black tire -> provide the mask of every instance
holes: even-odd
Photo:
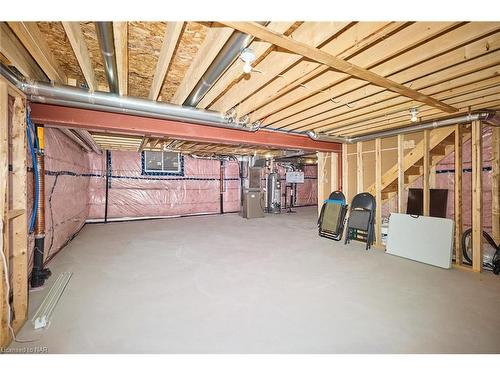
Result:
[[[492,247],[496,249],[496,252],[492,262],[493,264],[493,272],[498,275],[500,272],[500,246],[496,244],[492,237],[485,231],[483,231],[483,236]],[[469,264],[472,264],[472,260],[469,256],[467,249],[467,240],[469,244],[471,239],[470,239],[472,231],[472,228],[470,228],[463,232],[461,241],[461,245],[463,257]]]

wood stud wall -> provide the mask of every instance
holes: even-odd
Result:
[[[0,348],[6,347],[12,339],[11,334],[8,328],[8,315],[9,306],[7,302],[5,275],[9,278],[11,293],[10,302],[11,316],[11,324],[15,333],[17,333],[26,319],[28,306],[28,261],[27,243],[28,239],[27,226],[27,186],[26,114],[25,97],[0,77],[0,213],[1,221],[0,250],[6,255],[8,271],[1,261],[0,282]],[[9,96],[14,98],[11,117],[12,128],[9,135]],[[9,174],[9,159],[12,164],[12,170]],[[11,146],[10,159],[9,158],[9,142]]]
[[[480,273],[482,269],[482,263],[483,249],[482,240],[483,220],[482,215],[483,211],[482,170],[482,126],[481,121],[473,121],[472,126],[472,209],[472,246],[473,250],[472,259],[472,270]]]

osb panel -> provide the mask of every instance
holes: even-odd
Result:
[[[68,78],[72,78],[77,80],[77,87],[86,82],[70,43],[61,22],[36,22],[49,47],[53,53],[59,65]]]
[[[150,87],[151,87],[162,44],[166,28],[166,22],[128,22],[128,28],[129,78],[129,95],[148,98]]]
[[[80,22],[81,27],[91,60],[94,72],[97,85],[106,87],[105,91],[109,91],[107,80],[105,74],[104,65],[99,45],[97,38],[95,26],[93,22]]]
[[[8,66],[12,64],[11,63],[1,52],[0,54],[0,63],[1,61],[4,65]]]
[[[197,22],[187,22],[184,26],[183,32],[180,38],[169,69],[161,91],[160,90],[161,100],[165,102],[170,102],[177,89],[184,77],[185,72],[186,72],[205,38],[208,30],[208,25]]]

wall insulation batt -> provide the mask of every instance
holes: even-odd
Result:
[[[180,175],[170,176],[146,175],[142,169],[142,153],[127,151],[104,151],[100,154],[86,152],[59,130],[46,126],[44,130],[45,146],[45,260],[47,261],[69,242],[88,220],[104,220],[106,208],[106,173],[108,176],[107,219],[177,216],[199,214],[217,214],[221,212],[221,189],[223,213],[238,212],[240,207],[241,183],[239,162],[225,159],[222,170],[220,160],[194,158],[187,155],[182,156],[183,171]],[[315,205],[317,201],[317,169],[315,165],[304,165],[305,183],[295,185],[295,206]],[[28,150],[28,206],[29,218],[33,213],[34,177],[31,156]],[[32,266],[34,235],[29,234],[29,270]],[[285,191],[285,168],[278,167],[282,184],[282,195]]]

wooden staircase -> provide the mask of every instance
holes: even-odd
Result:
[[[429,143],[430,167],[434,166],[452,152],[454,151],[455,133],[455,127],[447,127],[432,130],[429,135]],[[416,145],[414,149],[404,156],[403,162],[404,178],[404,185],[410,184],[423,175],[424,141],[422,140]],[[396,162],[387,172],[382,175],[381,184],[381,192],[382,200],[386,200],[393,197],[398,192],[398,166]],[[366,190],[374,196],[376,192],[375,183]],[[470,131],[464,129],[465,141],[470,137]]]

